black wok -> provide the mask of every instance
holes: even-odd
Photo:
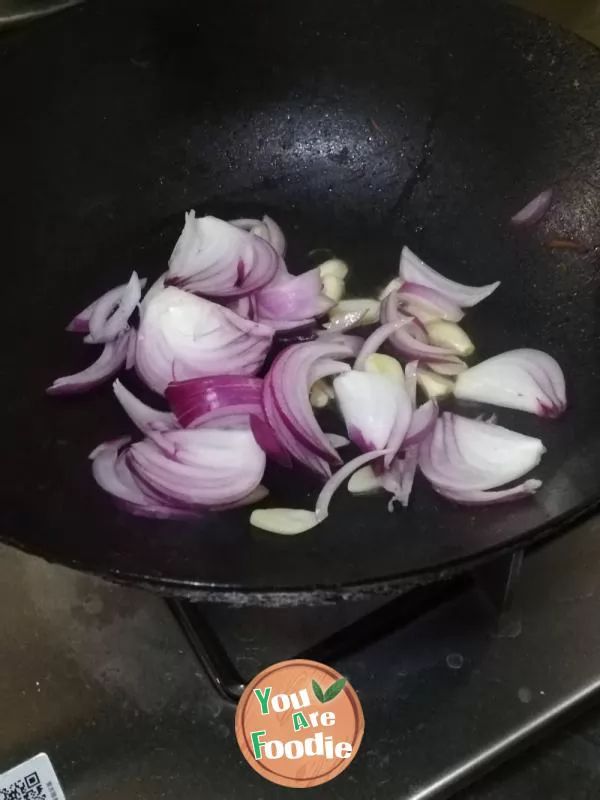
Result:
[[[553,26],[501,4],[466,0],[364,0],[283,2],[108,2],[96,2],[0,37],[0,147],[4,159],[0,181],[3,353],[3,494],[0,535],[7,542],[55,561],[168,593],[235,602],[317,602],[388,591],[447,576],[556,531],[596,507],[600,496],[600,362],[598,355],[600,172],[600,54],[591,46]],[[115,510],[92,481],[86,456],[96,444],[130,429],[108,386],[94,394],[71,400],[45,397],[43,389],[55,376],[78,369],[90,360],[89,350],[62,329],[73,313],[135,268],[152,278],[161,272],[188,208],[230,217],[269,212],[289,233],[292,267],[302,271],[312,248],[329,247],[352,265],[352,291],[371,292],[395,273],[402,243],[460,281],[484,284],[500,277],[503,287],[466,319],[480,358],[523,344],[549,350],[566,370],[571,406],[565,417],[555,423],[501,410],[499,422],[544,439],[549,452],[538,472],[545,486],[531,502],[476,511],[451,505],[418,481],[410,510],[388,514],[383,499],[352,498],[343,490],[336,496],[329,521],[306,535],[286,539],[250,530],[245,511],[210,516],[200,523],[142,521]],[[556,187],[556,202],[546,219],[534,230],[514,232],[506,220],[547,185]],[[277,470],[269,479],[276,504],[308,506],[318,486]],[[582,251],[551,249],[547,241],[561,236],[585,245]]]

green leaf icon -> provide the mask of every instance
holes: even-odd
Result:
[[[313,679],[312,682],[312,686],[313,692],[315,696],[321,703],[325,702],[324,694],[320,686],[317,681]]]
[[[324,694],[324,700],[321,702],[328,702],[334,699],[343,689],[346,683],[346,679],[342,677],[336,681],[328,687]]]

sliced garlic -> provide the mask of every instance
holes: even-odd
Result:
[[[348,267],[347,263],[340,259],[334,258],[326,261],[319,266],[320,274],[323,281],[328,276],[335,277],[343,281],[347,277],[348,271]]]
[[[403,308],[407,315],[413,316],[423,324],[427,326],[440,320],[439,315],[432,311],[416,304],[409,304]]]
[[[371,466],[367,465],[353,473],[347,485],[348,492],[352,494],[366,494],[375,492],[381,489],[380,479],[376,476]]]
[[[464,357],[471,355],[474,352],[475,348],[473,343],[463,329],[455,323],[443,320],[439,320],[425,324],[428,333],[431,344],[442,347],[446,347],[455,351],[457,355]]]
[[[330,319],[330,321],[324,324],[324,328],[331,332],[336,331],[345,332],[360,325],[365,314],[364,310],[362,311],[358,311],[348,312],[341,316]]]
[[[419,385],[429,399],[440,398],[452,393],[454,386],[454,382],[448,378],[426,370],[417,369],[417,380]]]
[[[395,382],[404,383],[404,372],[400,363],[394,358],[385,354],[375,353],[366,358],[364,369],[367,372],[377,373],[389,378]]]
[[[250,523],[256,528],[273,533],[284,535],[296,535],[309,530],[319,524],[317,520],[315,512],[301,509],[279,508],[271,508],[269,509],[260,509],[253,511],[250,517]]]
[[[403,282],[401,278],[398,277],[391,280],[381,291],[378,296],[378,300],[381,302],[391,293],[399,289]]]
[[[379,321],[380,309],[380,305],[378,301],[370,298],[357,298],[343,300],[336,305],[330,312],[329,316],[332,321],[351,313],[364,312],[359,324],[362,325],[368,325],[373,324]]]
[[[323,408],[327,406],[329,402],[334,396],[333,389],[329,387],[327,383],[323,380],[317,380],[312,386],[310,392],[310,402],[313,408]]]
[[[440,375],[451,377],[455,377],[463,372],[468,368],[466,363],[461,359],[457,358],[456,361],[438,362],[432,362],[427,365],[430,370]]]
[[[345,282],[344,280],[333,275],[326,275],[322,277],[323,293],[332,300],[337,303],[341,300],[345,292]]]

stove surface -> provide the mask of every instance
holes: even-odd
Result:
[[[215,800],[268,800],[282,796],[284,790],[267,783],[246,766],[233,735],[234,707],[214,693],[164,601],[40,561],[7,548],[0,549],[0,772],[41,751],[47,751],[63,784],[68,800],[207,797]],[[413,800],[455,794],[467,772],[470,780],[495,757],[538,728],[593,699],[600,685],[600,524],[594,520],[526,557],[510,619],[499,620],[481,591],[472,587],[361,652],[334,664],[354,685],[365,708],[366,732],[360,753],[346,774],[311,792],[311,797]],[[208,611],[242,674],[248,678],[266,664],[293,655],[369,609],[351,604],[332,609],[230,610],[219,606]],[[530,775],[520,796],[516,789],[505,789],[507,767],[470,790],[468,797],[595,798],[597,794],[579,793],[572,785],[568,792],[552,794],[540,777],[539,762],[550,758],[542,743],[536,760],[525,754],[518,775]],[[598,786],[598,759],[594,740],[577,733],[575,774],[582,774],[581,793]],[[539,791],[530,782],[541,779]]]

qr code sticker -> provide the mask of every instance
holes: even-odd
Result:
[[[0,789],[0,800],[52,800],[51,796],[47,793],[41,783],[37,772],[33,772],[22,779],[14,781],[11,785]]]
[[[14,768],[0,776],[0,800],[65,800],[65,798],[52,765],[47,755],[41,754]]]

